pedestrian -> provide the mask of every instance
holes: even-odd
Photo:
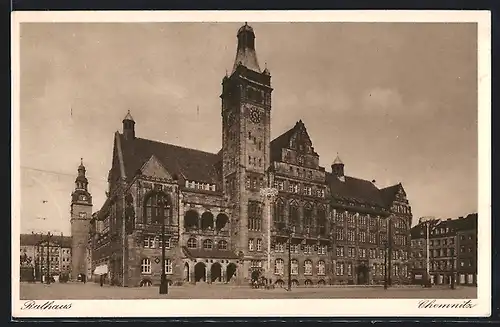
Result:
[[[103,284],[103,275],[100,275],[100,285],[102,288]]]
[[[85,285],[86,283],[86,276],[84,273],[83,277],[83,281]]]

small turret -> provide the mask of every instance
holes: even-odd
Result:
[[[123,120],[122,122],[123,124],[123,134],[125,139],[128,140],[133,140],[135,137],[135,122],[133,118],[130,113],[130,110],[128,110],[127,114]]]
[[[332,170],[332,174],[336,176],[339,180],[344,181],[345,181],[344,169],[344,165],[337,152],[337,156],[331,166]]]

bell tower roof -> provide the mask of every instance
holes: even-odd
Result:
[[[343,165],[343,163],[340,157],[339,156],[338,152],[337,155],[333,163],[334,165],[339,164]]]
[[[253,28],[246,23],[241,27],[239,29],[237,35],[238,40],[237,51],[235,60],[233,68],[233,73],[237,68],[240,64],[251,70],[261,73],[261,70],[258,61],[255,49],[255,34]]]
[[[131,121],[135,122],[135,121],[131,115],[130,110],[128,110],[126,115],[123,120],[124,121]]]

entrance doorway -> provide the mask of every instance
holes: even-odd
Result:
[[[368,277],[368,272],[369,270],[367,266],[363,264],[361,264],[358,268],[357,282],[359,285],[363,285],[368,284],[369,276]]]
[[[227,267],[226,271],[227,273],[227,282],[230,282],[231,280],[234,276],[236,272],[236,264],[232,263],[230,263]]]
[[[204,281],[206,281],[206,265],[202,262],[200,262],[196,264],[194,268],[195,272],[195,282]]]
[[[214,282],[221,282],[222,280],[222,267],[220,263],[216,262],[211,266],[211,281]]]

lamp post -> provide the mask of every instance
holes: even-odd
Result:
[[[429,217],[424,217],[420,218],[420,222],[424,223],[426,227],[426,285],[427,287],[431,287],[430,273],[430,250],[429,246],[430,242],[429,237],[431,229],[430,227],[430,223],[438,221],[439,220],[432,216],[427,216]]]
[[[383,241],[384,251],[384,289],[387,290],[388,286],[387,269],[387,260],[388,244],[387,240],[385,240]]]
[[[290,228],[288,226],[285,230],[288,236],[288,286],[287,290],[290,291],[291,291],[292,282],[291,277],[291,249],[292,241],[291,243],[293,232],[294,231]]]
[[[452,249],[451,258],[452,258],[451,263],[452,264],[451,269],[451,282],[450,287],[453,291],[455,288],[455,280],[456,276],[455,269],[455,252],[456,242],[454,242],[454,245]]]
[[[164,213],[166,212],[166,216],[165,213],[162,218],[161,237],[162,243],[161,250],[162,260],[161,258],[162,265],[162,269],[160,285],[159,294],[168,294],[168,283],[166,279],[165,262],[165,222],[166,218],[169,218],[170,207],[163,199],[162,204],[166,210]]]
[[[270,283],[271,277],[271,225],[272,218],[271,205],[274,201],[278,193],[278,189],[267,187],[269,188],[264,188],[260,190],[260,195],[264,198],[267,211],[267,275],[268,283]]]
[[[387,249],[388,247],[387,254],[388,265],[387,278],[387,282],[388,286],[392,286],[392,267],[393,247],[393,237],[392,222],[392,218],[388,218],[388,236]]]
[[[52,236],[49,231],[47,234],[47,261],[46,259],[47,265],[46,283],[46,284],[50,284],[50,239]]]
[[[330,231],[329,235],[330,249],[330,253],[329,251],[330,257],[330,270],[329,268],[330,273],[329,275],[330,285],[332,285],[334,273],[334,261],[333,263],[334,242],[333,243],[334,238],[333,231]]]

